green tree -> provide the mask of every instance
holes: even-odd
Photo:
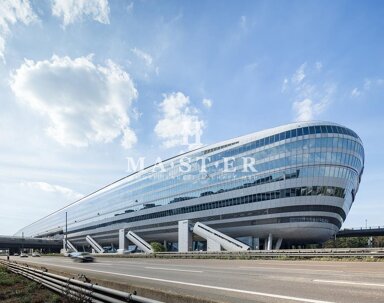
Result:
[[[153,251],[156,252],[165,252],[166,250],[164,246],[162,244],[158,242],[151,242],[150,244],[152,248]]]

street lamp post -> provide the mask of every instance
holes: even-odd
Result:
[[[67,253],[67,211],[65,214],[65,250]]]

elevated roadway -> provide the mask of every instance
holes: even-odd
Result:
[[[376,226],[378,227],[358,228],[346,228],[339,231],[336,235],[336,237],[363,237],[380,236],[384,236],[384,226]]]
[[[35,238],[22,237],[10,236],[6,236],[0,235],[0,249],[25,249],[29,248],[34,249],[44,249],[59,250],[63,248],[63,244],[62,240],[51,239]]]

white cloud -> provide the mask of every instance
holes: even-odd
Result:
[[[130,120],[129,113],[133,101],[137,98],[138,93],[129,75],[120,67],[110,60],[103,67],[92,62],[92,56],[74,58],[53,56],[50,60],[36,61],[26,60],[11,76],[11,87],[14,93],[23,103],[46,117],[49,123],[47,134],[63,145],[70,145],[80,147],[87,146],[92,143],[107,143],[122,135],[122,147],[129,148],[138,141],[135,134],[130,128]]]
[[[129,12],[129,13],[133,11],[134,7],[134,2],[130,2],[132,3],[129,3],[126,7],[127,12]]]
[[[134,48],[130,50],[139,58],[144,61],[147,66],[151,66],[153,61],[153,59],[151,55],[137,48]]]
[[[370,90],[372,83],[373,82],[369,79],[365,79],[364,82],[364,90]]]
[[[243,15],[240,18],[239,24],[241,29],[245,32],[246,32],[248,28],[247,23],[247,17]]]
[[[289,81],[287,78],[284,78],[281,90],[283,92],[285,92],[287,89]]]
[[[165,147],[172,147],[180,145],[187,145],[191,148],[194,148],[200,145],[200,138],[202,134],[204,126],[204,121],[200,119],[198,110],[194,107],[190,105],[189,97],[180,92],[174,93],[164,95],[164,100],[159,105],[159,109],[162,115],[162,117],[155,126],[155,132],[159,138],[163,140]],[[188,141],[190,137],[194,137],[195,142],[191,144]]]
[[[77,200],[83,197],[84,195],[74,191],[73,190],[66,187],[51,184],[44,182],[22,182],[21,185],[29,188],[34,189],[40,190],[46,192],[57,193],[66,196],[68,199],[73,200]]]
[[[291,81],[295,84],[299,84],[305,79],[306,75],[305,73],[306,63],[304,63],[299,67],[293,75],[291,79]]]
[[[384,79],[378,78],[367,78],[365,79],[364,80],[363,85],[359,87],[354,87],[351,92],[351,96],[356,98],[362,96],[363,96],[377,89],[380,89],[384,84]]]
[[[295,121],[306,121],[316,119],[319,115],[325,111],[331,102],[333,96],[336,89],[336,85],[325,80],[321,79],[322,64],[320,67],[317,61],[313,68],[309,68],[306,63],[302,64],[294,73],[290,78],[285,78],[282,87],[282,92],[285,93],[290,94],[292,99],[293,99],[292,108],[295,114]],[[317,73],[313,73],[316,69]],[[315,74],[317,78],[314,77]]]
[[[38,21],[38,18],[32,9],[29,0],[2,0],[0,3],[0,57],[4,62],[4,55],[6,38],[10,33],[10,26],[18,22],[20,22],[26,25]]]
[[[54,0],[52,7],[52,14],[62,19],[64,27],[70,24],[77,22],[82,21],[84,15],[87,16],[91,16],[94,20],[104,24],[109,24],[109,14],[110,10],[108,0]]]
[[[318,71],[321,71],[322,67],[322,63],[319,61],[315,63],[315,66]]]
[[[202,101],[203,105],[207,108],[210,109],[212,107],[213,103],[211,99],[204,98]]]
[[[355,87],[352,91],[351,94],[352,97],[358,97],[362,94],[361,93],[359,89]]]
[[[312,100],[308,99],[305,99],[301,101],[295,101],[293,104],[293,108],[296,112],[297,114],[296,121],[307,121],[312,120],[314,115],[313,110],[313,104]]]

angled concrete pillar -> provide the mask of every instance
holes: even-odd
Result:
[[[211,240],[215,242],[219,243],[222,248],[228,251],[240,251],[249,250],[250,248],[249,246],[243,243],[208,226],[200,222],[196,222],[193,228],[193,233],[194,233],[207,240],[207,244],[209,244],[208,240]]]
[[[217,242],[213,240],[208,238],[207,241],[207,250],[208,252],[212,252],[221,251],[221,247],[220,243]]]
[[[192,250],[192,233],[190,229],[190,224],[189,220],[178,221],[178,251],[181,252],[187,252],[191,250]]]
[[[142,238],[135,233],[131,231],[128,231],[128,232],[126,235],[127,238],[144,252],[147,253],[153,253],[153,251],[151,245]]]
[[[86,241],[90,244],[93,249],[92,251],[96,251],[98,253],[104,253],[104,249],[89,235],[86,236]]]
[[[278,238],[278,239],[275,246],[275,250],[279,250],[281,246],[283,238],[282,240],[282,238]]]
[[[271,232],[266,240],[266,244],[265,247],[266,245],[266,250],[272,250],[272,244],[273,238]]]
[[[123,254],[124,252],[128,247],[128,241],[125,235],[125,229],[120,229],[119,232],[119,249],[117,251],[118,254]]]
[[[68,243],[66,243],[67,245],[65,245],[65,238],[64,240],[63,238],[63,243],[64,249],[65,251],[65,246],[68,246],[67,247],[67,251],[70,250],[74,252],[78,252],[78,251],[74,245],[68,240],[66,242]]]

